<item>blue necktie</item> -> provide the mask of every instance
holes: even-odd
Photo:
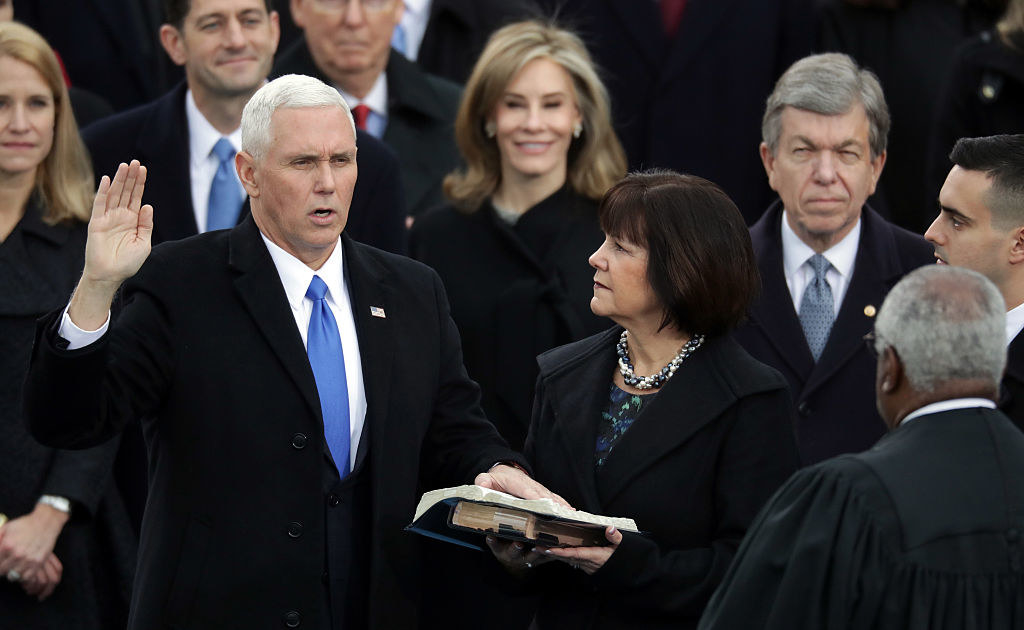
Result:
[[[309,323],[307,341],[307,353],[314,375],[322,411],[325,438],[340,475],[343,479],[349,472],[350,450],[349,413],[346,373],[339,331],[334,317],[325,299],[327,286],[320,277],[314,275],[305,296],[313,301],[313,307]]]
[[[829,336],[835,318],[833,297],[830,285],[826,280],[826,272],[832,266],[826,258],[820,254],[814,254],[807,261],[814,273],[814,277],[805,289],[801,303],[799,314],[799,318],[814,359],[818,361]]]
[[[402,54],[408,57],[407,52],[407,39],[405,30],[401,23],[398,23],[394,29],[391,41],[391,47]]]
[[[208,204],[207,231],[234,227],[237,223],[242,201],[239,190],[239,185],[234,173],[234,167],[233,163],[236,152],[230,141],[222,137],[215,145],[212,152],[220,162],[211,185]]]

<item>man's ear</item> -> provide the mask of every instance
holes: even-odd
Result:
[[[778,192],[774,178],[775,169],[774,168],[775,156],[774,156],[766,143],[762,142],[759,146],[760,157],[768,178],[769,185],[772,190]]]
[[[182,34],[177,28],[169,24],[164,24],[160,26],[159,37],[161,44],[173,62],[177,65],[181,66],[185,65],[187,59],[187,55]]]
[[[246,151],[238,151],[235,156],[235,165],[238,176],[248,196],[252,198],[258,198],[260,194],[260,189],[256,171],[256,162],[254,157]]]
[[[871,160],[872,178],[872,182],[869,194],[874,194],[878,182],[884,168],[887,157],[887,150],[883,150],[881,154]]]
[[[309,20],[307,18],[305,10],[305,3],[301,0],[290,0],[289,5],[293,23],[301,29],[305,29]]]
[[[1013,265],[1024,263],[1024,226],[1019,226],[1013,230],[1012,238],[1013,237],[1009,253],[1009,262]]]
[[[881,372],[880,388],[883,393],[888,394],[894,393],[902,384],[905,379],[905,372],[901,361],[895,349],[891,346],[886,346],[883,352],[881,359],[882,364],[880,368]]]

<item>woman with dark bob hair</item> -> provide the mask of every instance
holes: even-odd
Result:
[[[634,518],[643,536],[607,529],[608,547],[545,549],[487,540],[496,556],[510,571],[532,579],[543,595],[533,624],[538,628],[693,628],[720,582],[749,524],[767,499],[798,466],[790,399],[783,376],[749,356],[728,334],[743,317],[760,284],[749,235],[738,209],[718,186],[706,180],[665,170],[630,175],[607,191],[598,211],[605,241],[589,260],[595,271],[591,309],[618,324],[610,330],[542,354],[534,412],[525,451],[537,479],[581,511]]]

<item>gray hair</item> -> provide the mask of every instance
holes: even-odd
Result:
[[[881,353],[887,345],[893,347],[899,355],[909,382],[918,391],[932,393],[946,383],[957,380],[985,380],[998,387],[1006,363],[1005,302],[994,284],[979,273],[967,269],[937,265],[930,265],[918,269],[904,277],[889,293],[879,311],[875,325],[876,349]]]
[[[829,116],[846,114],[857,104],[863,105],[869,122],[869,144],[873,160],[886,150],[890,121],[889,113],[881,86],[876,75],[870,71],[859,67],[848,55],[837,53],[811,55],[796,62],[780,77],[767,101],[762,123],[762,140],[775,156],[781,134],[781,116],[784,109],[790,107]]]
[[[315,78],[302,75],[291,74],[282,76],[267,83],[257,90],[245,106],[241,118],[241,149],[259,160],[265,155],[271,140],[271,119],[277,109],[286,108],[338,107],[344,111],[356,136],[355,125],[349,106],[336,89]]]

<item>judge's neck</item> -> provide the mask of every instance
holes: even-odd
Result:
[[[255,88],[250,92],[229,96],[214,95],[203,89],[190,84],[195,102],[197,108],[210,124],[220,133],[226,136],[235,132],[240,126],[242,112],[246,104],[259,86]]]
[[[556,171],[542,176],[524,176],[518,173],[508,173],[509,169],[503,169],[501,182],[492,197],[494,204],[504,209],[522,214],[559,190],[565,183],[565,173]]]
[[[636,374],[652,374],[662,369],[677,355],[684,344],[690,339],[690,335],[672,326],[667,326],[659,331],[657,327],[660,322],[658,324],[638,325],[627,326],[628,333],[627,342],[628,351]]]
[[[9,173],[0,171],[0,241],[5,240],[24,215],[25,208],[34,188],[36,169],[19,173]]]
[[[982,398],[995,401],[998,397],[998,392],[991,382],[981,379],[960,379],[939,385],[935,391],[923,392],[907,387],[905,393],[897,398],[896,411],[892,420],[889,424],[890,428],[894,428],[900,425],[904,418],[914,411],[933,403],[963,398]]]

